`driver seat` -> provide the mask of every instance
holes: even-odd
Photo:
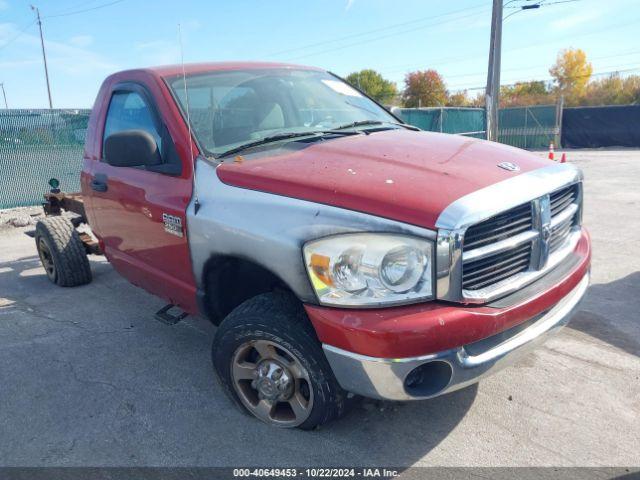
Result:
[[[259,131],[278,130],[285,127],[285,121],[283,111],[280,105],[274,102],[262,104],[256,115],[256,130]]]

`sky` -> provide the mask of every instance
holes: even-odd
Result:
[[[402,88],[406,72],[433,67],[442,74],[450,91],[468,89],[473,96],[486,81],[492,0],[177,0],[33,0],[41,12],[54,108],[91,108],[101,81],[110,73],[124,69],[180,62],[178,22],[182,28],[185,62],[239,60],[277,61],[318,66],[342,76],[364,68],[373,68]],[[546,80],[550,78],[548,71],[561,48],[584,48],[596,74],[617,71],[626,74],[640,74],[640,0],[542,0],[545,5],[539,9],[522,11],[505,20],[503,30],[502,85],[527,80]],[[10,108],[42,108],[48,106],[38,27],[29,0],[0,0],[0,81],[4,86]],[[505,0],[505,16],[515,12],[511,7],[536,0]]]

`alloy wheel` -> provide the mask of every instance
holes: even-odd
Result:
[[[303,423],[309,416],[313,407],[313,393],[308,372],[293,354],[278,344],[267,340],[253,340],[240,346],[233,356],[231,364],[231,373],[234,388],[244,406],[254,415],[267,423],[283,427],[294,427]]]

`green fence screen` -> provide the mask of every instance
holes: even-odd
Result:
[[[546,149],[552,142],[559,146],[559,140],[560,128],[555,105],[543,105],[541,106],[517,107],[500,109],[498,123],[499,129],[498,138],[499,142],[526,149]]]
[[[53,176],[61,181],[62,188],[67,191],[78,191],[80,187],[79,178],[82,162],[84,142],[90,110],[0,110],[0,208],[35,205],[43,201],[42,195],[48,190],[47,181]]]
[[[485,138],[485,118],[484,109],[478,108],[462,108],[447,107],[439,108],[399,109],[393,111],[406,122],[427,131],[431,131],[464,135],[479,138]]]
[[[498,138],[499,142],[526,149],[538,149],[547,148],[551,142],[559,143],[559,121],[557,117],[555,104],[543,106],[519,107],[499,109],[499,127]],[[395,112],[405,121],[426,131],[430,131],[459,134],[479,138],[485,138],[485,114],[483,108],[462,108],[445,107],[439,108],[400,109]]]

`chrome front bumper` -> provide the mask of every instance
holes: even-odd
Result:
[[[543,341],[548,336],[556,332],[568,323],[589,286],[588,272],[575,288],[550,310],[535,320],[524,329],[505,339],[500,334],[477,343],[445,351],[418,357],[394,359],[370,357],[353,353],[326,344],[322,344],[327,358],[340,385],[347,391],[367,397],[392,400],[410,400],[430,398],[463,388],[505,367]],[[412,374],[411,381],[407,381],[408,374]],[[417,367],[422,367],[419,371],[412,373]]]

